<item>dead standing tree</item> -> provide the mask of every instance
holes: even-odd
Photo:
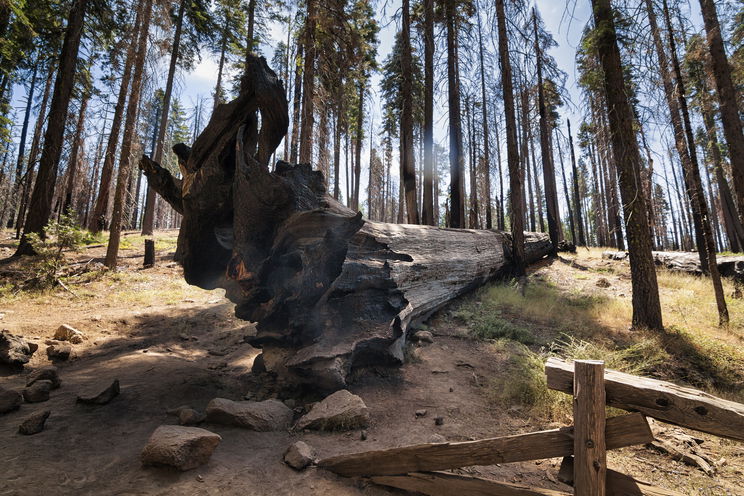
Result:
[[[352,367],[401,364],[407,331],[447,302],[510,268],[511,239],[503,232],[391,224],[368,221],[328,196],[323,176],[306,164],[295,165],[280,161],[271,173],[268,160],[288,128],[288,110],[284,87],[262,57],[251,57],[239,98],[219,106],[192,148],[176,144],[184,179],[176,179],[146,156],[139,163],[154,189],[183,216],[176,256],[183,266],[186,282],[208,289],[223,287],[236,306],[237,317],[259,323],[252,344],[263,348],[263,361],[268,371],[328,389],[342,388]],[[538,259],[548,253],[551,244],[545,235],[527,235],[527,259]],[[262,118],[260,131],[256,112]]]

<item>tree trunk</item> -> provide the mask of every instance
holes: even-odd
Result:
[[[507,153],[510,181],[511,227],[512,249],[512,266],[515,276],[520,277],[524,276],[526,262],[524,233],[524,218],[522,206],[522,198],[523,194],[518,155],[516,123],[514,104],[512,71],[509,54],[504,0],[496,0],[499,44],[499,57],[501,69],[505,120],[506,118]]]
[[[298,153],[298,145],[300,125],[300,116],[302,92],[302,71],[303,49],[302,44],[298,43],[297,48],[298,53],[295,66],[294,83],[294,88],[292,118],[292,130],[290,144],[290,157],[289,159],[291,163],[297,163]]]
[[[361,167],[361,154],[363,142],[364,103],[365,86],[365,82],[360,82],[358,88],[359,107],[358,109],[356,127],[355,157],[354,174],[354,185],[352,206],[352,210],[357,211],[359,210],[359,197],[360,189]]]
[[[314,122],[315,70],[316,49],[315,45],[316,17],[317,4],[318,0],[307,0],[307,12],[304,37],[304,54],[302,104],[302,118],[299,141],[299,163],[312,163],[313,129]]]
[[[450,194],[450,210],[449,223],[450,227],[460,228],[465,226],[464,182],[463,180],[464,162],[462,140],[462,130],[460,100],[460,87],[458,63],[457,16],[455,0],[445,0],[447,36],[448,101],[449,122]]]
[[[180,45],[184,16],[186,7],[190,0],[180,0],[178,15],[176,23],[169,68],[161,111],[161,119],[158,131],[159,133],[154,159],[156,162],[161,163],[165,145],[165,135],[167,130],[174,79],[180,50]],[[156,196],[154,191],[148,184],[142,229],[142,234],[146,236],[152,236],[154,228],[154,219]]]
[[[737,95],[731,77],[731,67],[726,57],[722,35],[714,0],[700,0],[701,10],[707,36],[708,45],[711,56],[713,71],[720,107],[720,111],[724,134],[729,150],[734,188],[736,192],[740,220],[744,225],[744,135],[742,129],[742,123],[737,102]]]
[[[133,28],[130,32],[131,40],[127,48],[127,52],[124,64],[124,69],[116,105],[114,109],[114,114],[106,148],[101,174],[99,190],[94,209],[88,224],[88,229],[94,232],[99,232],[107,227],[106,221],[110,203],[110,195],[111,185],[114,169],[115,157],[118,144],[121,125],[125,109],[126,98],[129,90],[132,69],[136,48],[136,44],[141,22],[141,15],[138,11]]]
[[[482,34],[480,10],[477,14],[479,45],[480,79],[481,85],[482,119],[483,146],[485,170],[484,169],[485,190],[486,224],[486,229],[492,229],[492,210],[491,189],[490,156],[489,138],[487,103],[484,62],[484,50]]]
[[[224,28],[221,34],[220,56],[218,66],[217,81],[216,81],[214,98],[213,109],[217,107],[222,101],[222,81],[223,71],[225,60],[227,44],[227,34]],[[287,51],[289,48],[287,46]]]
[[[65,123],[74,84],[75,70],[88,0],[75,0],[71,8],[60,57],[59,68],[52,98],[48,123],[35,186],[29,203],[28,216],[16,255],[35,253],[26,236],[30,233],[41,233],[48,221],[51,213],[53,196],[63,144]]]
[[[641,190],[640,165],[640,155],[633,125],[633,113],[627,96],[628,92],[625,84],[610,0],[592,0],[597,48],[604,74],[604,83],[614,156],[624,158],[617,163],[617,170],[623,202],[630,256],[633,312],[632,322],[634,327],[645,327],[656,330],[663,329],[661,310],[655,270],[651,250],[651,242],[644,196]]]
[[[559,138],[556,141],[557,145],[562,177],[564,193],[568,212],[569,224],[572,238],[570,239],[575,246],[578,241],[576,234],[576,229],[574,217],[574,210],[571,206],[571,199],[566,178],[563,156]]]
[[[143,71],[147,45],[152,8],[152,0],[145,0],[142,9],[142,21],[138,35],[138,45],[134,63],[131,86],[131,91],[128,102],[117,181],[116,185],[108,245],[105,262],[106,266],[113,270],[117,268],[117,258],[120,240],[122,220],[124,216],[125,191],[128,186],[131,172],[131,148],[135,130],[136,119],[141,91]],[[163,112],[166,108],[164,103]]]
[[[86,86],[81,97],[78,120],[76,125],[76,129],[74,134],[68,167],[67,178],[67,183],[62,212],[68,214],[73,205],[76,191],[77,182],[76,180],[80,150],[84,145],[82,136],[90,93],[91,88]]]
[[[573,140],[571,129],[570,120],[567,119],[567,126],[569,138],[569,143],[571,158],[573,181],[573,191],[574,211],[576,214],[576,221],[578,228],[578,244],[581,246],[587,246],[587,241],[584,232],[584,227],[582,219],[582,213],[578,174],[578,167],[577,169]]]
[[[533,19],[534,43],[537,68],[538,98],[538,103],[540,118],[540,141],[543,172],[543,177],[548,225],[548,230],[553,248],[557,252],[559,243],[561,239],[556,180],[550,144],[550,133],[544,93],[542,70],[542,52],[538,36],[536,11],[533,7]]]
[[[470,290],[509,268],[509,237],[502,232],[446,229],[424,226],[386,224],[363,220],[361,214],[342,206],[328,195],[320,173],[305,164],[278,163],[274,173],[268,170],[268,157],[281,141],[288,127],[287,105],[282,85],[263,59],[255,58],[250,67],[251,79],[237,100],[219,107],[191,150],[183,145],[178,153],[187,175],[181,182],[145,156],[139,164],[155,188],[183,217],[177,251],[187,282],[206,288],[223,287],[236,306],[237,317],[259,323],[252,345],[262,347],[265,367],[286,380],[311,383],[319,389],[337,389],[345,386],[350,370],[369,365],[393,365],[403,362],[403,349],[409,329],[456,296]],[[545,235],[530,235],[528,258],[539,259],[551,248]],[[262,112],[261,131],[250,115],[257,108]],[[258,136],[258,143],[245,137]]]
[[[424,87],[424,124],[423,135],[424,155],[423,178],[422,223],[426,225],[435,225],[434,216],[434,205],[435,201],[433,183],[434,168],[433,147],[433,116],[434,84],[434,53],[435,49],[434,34],[434,0],[424,0],[424,73],[425,78]]]
[[[17,161],[13,187],[13,208],[20,207],[19,202],[21,185],[24,167],[25,154],[25,150],[28,128],[32,106],[34,92],[36,85],[38,66],[38,59],[37,63],[34,67],[31,80],[28,91],[24,116],[17,154]],[[14,210],[12,211],[10,221],[6,227],[12,227]]]

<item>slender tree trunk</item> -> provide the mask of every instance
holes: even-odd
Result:
[[[77,174],[80,151],[84,144],[82,136],[90,93],[90,89],[86,87],[81,98],[78,120],[76,126],[75,134],[74,134],[68,167],[67,182],[65,197],[62,212],[67,214],[72,207],[75,196],[77,183]]]
[[[726,56],[721,30],[716,9],[715,0],[700,0],[700,4],[713,68],[713,74],[716,86],[724,135],[728,146],[734,186],[736,192],[740,221],[744,224],[744,137],[737,99],[737,93],[732,81],[731,68]]]
[[[576,221],[578,229],[578,243],[581,247],[587,245],[582,218],[582,213],[579,183],[578,176],[578,170],[576,162],[573,139],[571,131],[570,119],[567,119],[567,126],[569,138],[569,145],[571,158],[573,181],[573,194],[574,210],[576,214]]]
[[[414,146],[413,119],[413,83],[411,79],[412,71],[412,52],[410,34],[410,9],[409,0],[403,0],[402,17],[402,35],[401,40],[402,46],[401,73],[402,71],[401,94],[402,104],[400,125],[401,163],[401,175],[404,192],[407,216],[407,222],[411,224],[420,224],[419,219],[416,188],[416,180]]]
[[[165,141],[165,136],[167,128],[170,111],[170,105],[172,94],[174,80],[180,48],[180,44],[185,10],[189,0],[180,0],[179,9],[176,23],[169,68],[163,100],[159,130],[158,140],[155,154],[153,160],[157,163],[162,163],[162,158],[164,153]],[[142,234],[146,236],[152,236],[154,228],[154,218],[156,199],[155,191],[148,184],[142,229]]]
[[[250,60],[250,57],[253,53],[253,49],[255,45],[255,20],[256,0],[249,0],[248,5],[248,18],[246,38],[247,41],[246,45],[247,49],[247,59]]]
[[[450,227],[459,228],[465,227],[464,184],[463,178],[464,162],[462,140],[462,130],[460,100],[460,86],[458,65],[458,50],[456,18],[457,16],[455,0],[445,0],[447,36],[448,101],[449,106],[450,176]]]
[[[312,157],[314,116],[315,76],[315,69],[316,49],[315,45],[317,17],[317,4],[318,0],[307,0],[307,13],[304,37],[304,54],[302,108],[302,118],[299,141],[299,161],[302,163],[312,163]]]
[[[122,220],[124,215],[125,193],[128,185],[131,172],[131,148],[134,135],[142,84],[144,63],[147,50],[147,45],[152,8],[152,0],[145,0],[142,9],[142,20],[138,36],[138,45],[134,63],[130,94],[127,108],[117,182],[115,192],[109,239],[105,262],[106,266],[113,270],[117,268],[117,258],[120,240]],[[164,101],[162,112],[166,112],[166,106]],[[161,130],[163,125],[161,119]]]
[[[477,12],[477,20],[479,43],[479,51],[481,90],[483,147],[485,171],[484,169],[485,191],[486,229],[492,229],[492,205],[491,192],[490,153],[486,87],[485,82],[484,51],[480,12]]]
[[[497,228],[500,230],[505,230],[505,213],[504,190],[504,185],[501,161],[501,152],[500,137],[498,127],[498,121],[494,115],[494,129],[496,149],[496,154],[497,174],[499,178],[499,189],[498,212],[498,224]]]
[[[358,89],[359,107],[357,115],[356,130],[357,136],[355,146],[354,189],[352,210],[359,211],[359,201],[361,170],[361,156],[363,141],[364,104],[365,82],[361,81],[358,85]]]
[[[592,0],[597,49],[604,73],[604,83],[614,156],[623,158],[617,162],[617,168],[627,228],[631,270],[633,313],[632,323],[634,327],[645,327],[656,330],[663,329],[661,309],[660,303],[644,196],[641,190],[640,165],[640,155],[633,125],[633,113],[627,95],[627,88],[625,84],[610,0]]]
[[[512,242],[512,257],[514,268],[514,276],[521,277],[525,276],[525,260],[524,229],[522,203],[522,185],[519,167],[519,159],[517,147],[517,137],[513,90],[512,71],[509,56],[504,0],[496,0],[499,43],[499,55],[501,70],[505,120],[506,118],[507,151],[510,181],[511,224]]]
[[[424,120],[423,141],[424,149],[422,223],[428,225],[435,225],[434,216],[433,167],[433,110],[434,88],[434,0],[424,0],[424,70],[425,74],[424,91]]]
[[[290,152],[290,163],[297,163],[298,155],[298,145],[300,126],[300,115],[302,92],[302,73],[303,45],[298,43],[298,53],[295,66],[294,83],[293,108],[292,113],[292,126]],[[338,111],[340,116],[340,107],[337,107]]]
[[[63,43],[57,75],[52,98],[48,123],[35,186],[29,204],[29,214],[24,227],[24,234],[21,239],[16,254],[31,254],[35,252],[25,236],[30,233],[41,233],[51,214],[52,202],[62,150],[66,119],[73,88],[78,54],[88,0],[75,0],[72,5]]]
[[[226,53],[227,43],[227,32],[223,29],[221,36],[220,55],[218,67],[217,80],[215,88],[213,111],[222,102],[222,79]]]
[[[26,140],[32,107],[33,99],[37,79],[38,63],[38,59],[33,70],[26,101],[24,116],[17,154],[17,161],[13,187],[12,191],[14,207],[19,207],[20,191],[24,168]],[[10,221],[6,227],[12,227],[13,219],[14,215],[11,215]]]
[[[529,152],[529,147],[531,140],[529,134],[529,112],[527,92],[523,83],[520,93],[520,109],[521,147],[522,177],[527,186],[527,194],[524,198],[523,205],[526,216],[529,220],[529,225],[530,231],[536,231],[536,220],[534,204],[533,186]]]
[[[571,206],[571,197],[569,193],[568,184],[566,178],[563,156],[560,144],[560,140],[556,139],[563,183],[564,195],[565,196],[568,213],[569,223],[572,239],[572,243],[576,245],[578,240],[576,234],[576,228],[575,223],[574,210]]]

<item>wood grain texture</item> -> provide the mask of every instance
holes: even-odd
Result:
[[[431,473],[415,473],[393,476],[380,476],[372,477],[371,481],[376,484],[434,496],[570,496],[571,493],[560,491],[530,487],[523,485],[447,473],[435,472]]]
[[[605,496],[606,455],[605,430],[606,421],[605,408],[604,361],[578,360],[574,362],[573,412],[574,422],[574,484],[576,496]]]
[[[324,459],[317,464],[321,467],[343,476],[353,476],[392,475],[413,472],[442,470],[474,465],[486,465],[567,456],[573,453],[573,428],[566,428],[474,441],[447,443],[425,444],[337,456]],[[639,414],[631,414],[607,419],[605,433],[607,449],[614,449],[639,444],[646,444],[654,439],[645,417]]]
[[[676,491],[671,490],[654,486],[646,482],[638,481],[629,476],[607,468],[606,475],[606,496],[683,496],[683,494]],[[558,477],[559,480],[569,485],[573,485],[574,461],[573,457],[566,457],[562,462]]]
[[[641,412],[646,415],[669,423],[736,440],[744,440],[744,405],[719,398],[701,391],[676,385],[672,383],[623,373],[609,369],[605,373],[606,400],[608,405],[625,410]],[[573,394],[573,367],[571,363],[551,357],[545,367],[548,387],[569,394]]]

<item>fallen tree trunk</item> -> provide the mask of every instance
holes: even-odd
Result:
[[[696,275],[701,275],[705,273],[701,268],[699,255],[695,252],[674,252],[656,251],[652,253],[655,264],[663,267],[669,270],[688,273]],[[744,256],[717,256],[717,264],[721,276],[733,278],[737,283],[744,283]],[[602,259],[615,260],[624,260],[628,258],[628,253],[625,251],[606,251],[602,253]]]
[[[216,108],[209,123],[190,149],[184,145],[175,146],[184,179],[179,180],[146,156],[139,162],[152,187],[183,216],[176,257],[181,262],[187,282],[206,289],[225,288],[227,297],[236,304],[237,317],[259,323],[252,344],[263,348],[263,363],[268,371],[326,389],[342,388],[352,367],[402,363],[407,331],[449,301],[500,274],[508,273],[510,265],[508,233],[380,223],[362,219],[361,213],[349,210],[327,194],[323,175],[306,164],[277,163],[273,173],[268,169],[269,158],[287,131],[288,119],[284,87],[262,57],[250,60],[239,98]],[[528,233],[526,251],[532,261],[543,257],[551,250],[547,235]],[[261,126],[258,130],[257,110],[261,113]]]

